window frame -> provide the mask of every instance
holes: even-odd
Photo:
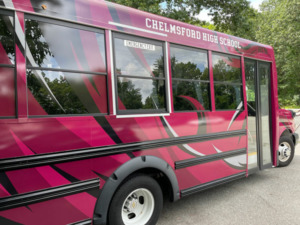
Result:
[[[9,16],[13,18],[13,28],[12,33],[14,44],[14,64],[10,65],[11,64],[0,64],[0,68],[9,68],[13,69],[14,78],[13,76],[14,82],[14,98],[15,112],[13,116],[0,116],[0,120],[5,119],[16,119],[18,116],[18,102],[17,93],[18,95],[17,86],[17,74],[16,67],[17,69],[16,63],[17,65],[16,54],[16,22],[15,13],[12,11],[8,10],[0,9],[0,15],[5,16]]]
[[[167,60],[166,51],[167,47],[165,42],[157,40],[144,37],[112,31],[111,39],[112,53],[111,51],[113,62],[113,66],[112,70],[113,72],[114,88],[114,92],[115,104],[114,104],[116,115],[122,117],[135,117],[133,116],[139,117],[144,116],[165,115],[169,115],[169,106],[170,104],[168,98],[169,87],[168,76]],[[127,75],[117,75],[116,69],[116,55],[117,55],[115,43],[115,38],[126,40],[131,40],[144,43],[158,45],[162,47],[162,51],[164,62],[164,78],[154,77],[150,77],[131,75],[125,74]],[[132,109],[120,110],[118,102],[118,77],[134,78],[138,79],[151,80],[163,80],[165,84],[165,97],[164,95],[165,103],[165,109]]]
[[[105,116],[110,114],[109,99],[108,63],[107,56],[107,42],[105,33],[105,29],[100,28],[81,24],[75,22],[69,21],[64,21],[57,19],[40,16],[25,13],[24,15],[25,39],[26,42],[26,20],[28,19],[49,24],[56,25],[69,28],[102,34],[104,39],[104,45],[105,73],[101,72],[96,72],[80,70],[75,70],[59,68],[38,67],[32,66],[27,64],[27,52],[28,46],[26,46],[25,51],[26,78],[26,88],[27,110],[28,118],[40,118],[63,117],[69,117],[92,116]],[[107,113],[96,113],[74,114],[60,114],[38,115],[30,115],[29,110],[28,91],[30,91],[28,87],[27,78],[27,70],[32,70],[60,72],[91,75],[100,76],[106,76],[106,83],[105,81],[106,88],[106,101]]]
[[[236,111],[243,112],[245,109],[244,103],[245,103],[244,99],[244,95],[243,90],[244,90],[243,79],[243,73],[242,66],[243,68],[242,61],[242,56],[219,52],[212,51],[212,61],[211,63],[212,67],[213,81],[214,93],[214,97],[215,111],[219,112],[224,111]],[[216,55],[217,55],[225,57],[237,58],[240,59],[240,78],[241,82],[239,83],[232,82],[228,81],[215,81],[214,78],[214,73],[213,56]],[[216,104],[216,99],[215,84],[225,85],[228,86],[228,85],[233,86],[240,86],[241,88],[241,101],[243,104],[241,108],[239,110],[238,108],[232,109],[217,109]],[[236,105],[238,107],[240,103]]]
[[[171,75],[172,83],[172,87],[169,87],[173,89],[173,80],[175,81],[194,82],[198,82],[199,84],[204,83],[208,84],[209,94],[208,92],[209,100],[209,109],[203,110],[175,110],[174,105],[174,92],[172,91],[173,105],[173,109],[174,113],[199,112],[208,112],[212,111],[212,97],[211,99],[210,76],[209,57],[209,50],[207,49],[196,48],[196,47],[182,45],[178,44],[170,43],[170,60],[172,56],[171,53],[171,49],[172,47],[181,49],[186,50],[190,50],[206,53],[207,59],[208,79],[209,80],[199,80],[191,79],[179,78],[175,78],[174,79],[173,74]],[[171,66],[170,64],[171,69],[172,68],[172,64]],[[172,74],[172,69],[170,71]]]

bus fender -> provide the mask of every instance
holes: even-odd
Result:
[[[157,157],[151,156],[140,156],[142,157],[137,157],[125,163],[118,168],[108,179],[103,187],[100,195],[97,200],[94,211],[93,221],[93,225],[102,225],[106,224],[109,205],[114,194],[117,189],[126,178],[135,172],[142,169],[149,168],[156,169],[162,172],[169,180],[171,184],[173,192],[173,201],[177,201],[179,199],[180,195],[178,183],[176,176],[171,166],[165,161]]]

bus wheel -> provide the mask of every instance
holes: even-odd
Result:
[[[156,224],[163,205],[163,198],[162,191],[159,185],[156,180],[151,177],[143,175],[138,175],[126,181],[116,192],[112,200],[110,205],[108,219],[109,224],[114,225],[149,225]]]
[[[279,157],[278,155],[279,163],[279,167],[283,167],[289,165],[291,162],[294,156],[295,147],[293,142],[290,137],[284,136],[280,138],[279,145]]]

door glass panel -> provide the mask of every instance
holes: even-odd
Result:
[[[261,137],[262,163],[263,165],[267,165],[267,164],[271,163],[271,152],[270,131],[270,113],[269,108],[270,104],[269,99],[269,94],[270,96],[269,89],[270,67],[270,63],[259,63],[258,66],[258,72],[260,93],[261,123],[261,133],[262,131]]]
[[[251,60],[246,60],[245,63],[246,88],[247,99],[248,117],[248,169],[253,169],[257,167],[258,166],[257,161],[257,125],[256,118],[257,120],[256,93],[255,86],[256,66],[256,62]]]

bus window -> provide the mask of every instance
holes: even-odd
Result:
[[[14,26],[14,18],[8,14],[3,15],[0,10],[0,101],[2,106],[0,110],[0,118],[13,117],[16,115],[15,88],[15,57]]]
[[[229,55],[213,53],[212,57],[213,71],[214,80],[215,98],[215,104],[216,110],[234,110],[238,108],[238,107],[242,107],[242,89],[241,66],[241,62],[240,57],[230,56]]]
[[[160,113],[167,112],[166,93],[166,82],[164,58],[164,46],[162,42],[155,41],[151,41],[147,39],[124,35],[114,33],[113,38],[114,36],[115,77],[117,85],[117,95],[118,99],[117,104],[117,110],[119,114],[152,113]]]
[[[104,32],[101,30],[60,22],[58,25],[56,21],[42,19],[42,21],[28,18],[26,21],[26,40],[28,44],[28,48],[26,52],[27,62],[27,82],[29,90],[28,95],[28,107],[29,115],[33,116],[44,115],[75,114],[107,114],[107,108],[106,69]],[[57,33],[61,34],[57,39]],[[41,107],[37,107],[38,103]]]
[[[208,62],[208,58],[207,51],[191,48],[172,45],[170,50],[171,50],[172,83],[174,111],[189,111],[210,110],[210,94],[209,81]]]

